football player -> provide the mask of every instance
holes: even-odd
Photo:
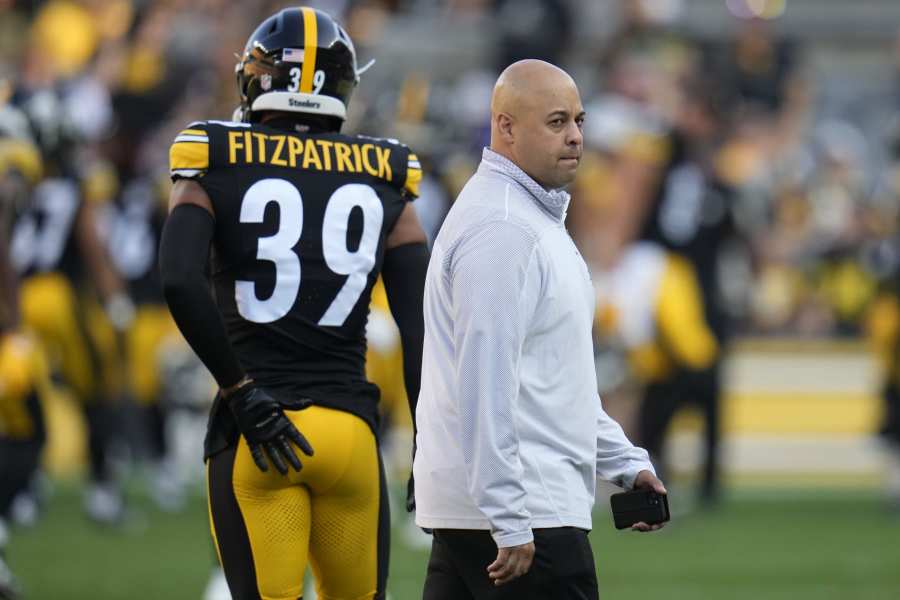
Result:
[[[128,369],[129,389],[135,401],[146,444],[145,451],[151,467],[151,489],[153,498],[159,507],[167,511],[179,509],[183,505],[184,490],[171,456],[167,428],[172,403],[163,401],[162,353],[176,351],[179,340],[189,354],[164,301],[159,279],[158,246],[166,214],[170,184],[165,170],[141,167],[138,163],[138,151],[146,134],[141,129],[123,127],[109,140],[106,153],[114,163],[120,185],[107,213],[107,247],[114,266],[127,286],[128,294],[135,306],[134,318],[124,337]]]
[[[90,483],[85,496],[85,511],[90,518],[104,524],[118,524],[125,513],[122,498],[108,462],[108,450],[119,428],[117,407],[114,402],[122,387],[116,333],[127,328],[133,315],[133,306],[98,234],[98,208],[114,197],[116,181],[110,167],[101,161],[85,160],[87,153],[68,124],[64,97],[52,88],[23,89],[13,98],[29,117],[40,147],[46,176],[35,188],[28,208],[16,221],[12,236],[12,260],[21,277],[20,300],[23,324],[36,334],[56,369],[83,409],[87,423]]]
[[[18,597],[19,586],[5,562],[5,548],[8,538],[7,522],[15,497],[27,487],[37,469],[45,438],[45,425],[39,397],[47,382],[46,370],[42,355],[32,339],[20,330],[16,279],[9,255],[9,231],[14,215],[23,208],[31,188],[40,178],[42,169],[38,150],[27,138],[27,121],[22,114],[5,104],[0,104],[0,291],[0,417],[0,599],[6,600]]]
[[[250,37],[235,71],[241,97],[240,122],[196,121],[178,135],[169,154],[174,185],[159,254],[164,293],[177,325],[221,387],[211,414],[205,449],[212,534],[234,599],[301,598],[307,561],[313,568],[319,597],[333,599],[384,598],[390,539],[388,505],[376,433],[379,390],[365,378],[365,327],[372,288],[380,272],[403,345],[405,382],[411,405],[418,398],[423,330],[422,300],[428,256],[425,236],[410,202],[417,194],[422,170],[414,153],[395,141],[340,134],[350,96],[360,78],[354,47],[346,32],[326,13],[306,7],[286,9],[264,20]]]
[[[700,76],[686,78],[681,87],[683,96],[676,113],[673,130],[665,137],[669,152],[665,160],[648,169],[647,185],[648,203],[640,238],[657,244],[686,260],[694,272],[701,294],[701,312],[706,327],[715,337],[715,351],[709,364],[681,368],[662,385],[649,387],[640,410],[641,432],[638,438],[642,446],[662,461],[663,439],[673,417],[684,404],[692,404],[699,408],[704,420],[704,457],[699,489],[699,501],[705,505],[714,505],[720,498],[720,456],[722,380],[722,362],[730,335],[730,319],[725,299],[722,261],[742,246],[733,213],[733,192],[721,176],[721,165],[713,164],[718,141],[726,124],[719,105],[717,86]]]

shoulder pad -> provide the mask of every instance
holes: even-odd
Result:
[[[339,143],[345,140],[351,146],[361,146],[365,154],[367,147],[374,147],[378,157],[378,168],[372,169],[368,166],[364,169],[372,175],[376,174],[372,171],[378,171],[378,176],[388,182],[409,201],[418,196],[419,184],[422,178],[421,164],[417,156],[411,152],[408,146],[395,139],[370,136],[359,134],[350,135],[338,134],[337,139]],[[363,172],[358,165],[355,172]],[[357,155],[356,164],[360,165],[360,160]],[[345,148],[345,155],[349,153],[349,148]],[[367,159],[363,155],[363,165]],[[354,148],[354,154],[359,154]],[[341,159],[339,151],[339,165]]]
[[[170,177],[174,180],[182,178],[198,178],[204,176],[209,167],[209,145],[208,126],[207,122],[194,122],[178,134],[170,148],[169,158],[170,168]]]
[[[411,199],[416,199],[419,195],[419,189],[423,174],[422,168],[419,158],[411,150],[407,145],[394,138],[382,138],[357,135],[357,137],[365,139],[371,139],[389,145],[394,146],[401,151],[401,158],[404,154],[406,159],[401,159],[406,167],[402,190],[405,195]]]

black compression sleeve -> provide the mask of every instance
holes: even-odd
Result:
[[[160,244],[159,259],[163,292],[173,318],[190,346],[212,374],[221,388],[233,386],[243,378],[244,374],[228,339],[225,326],[211,293],[205,270],[214,233],[215,221],[211,214],[203,208],[192,204],[183,204],[176,207],[169,216],[165,224]]]
[[[423,302],[424,298],[424,284],[429,258],[429,252],[424,241],[398,246],[387,250],[384,259],[382,274],[391,311],[400,332],[403,353],[404,371],[404,380],[409,402],[409,406],[415,424],[415,409],[420,389],[424,332]]]

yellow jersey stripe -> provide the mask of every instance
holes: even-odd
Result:
[[[179,135],[192,135],[207,136],[207,131],[200,129],[190,129],[190,128],[181,131]]]
[[[303,93],[311,93],[316,65],[317,43],[317,17],[315,12],[312,8],[306,7],[302,8],[304,31],[304,59],[301,76],[299,91]]]
[[[422,179],[423,175],[419,160],[415,154],[410,153],[408,157],[406,181],[404,185],[405,190],[414,196],[418,197],[419,193],[419,186]]]
[[[206,170],[209,165],[209,148],[208,143],[198,142],[190,141],[192,142],[177,142],[172,145],[170,151],[170,171],[174,171],[182,169]]]

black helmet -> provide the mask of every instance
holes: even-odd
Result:
[[[352,42],[342,27],[328,13],[307,7],[285,9],[263,21],[248,39],[241,59],[235,68],[241,99],[241,121],[257,121],[259,111],[285,111],[345,119],[348,101],[359,80],[355,50]]]

